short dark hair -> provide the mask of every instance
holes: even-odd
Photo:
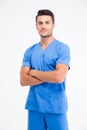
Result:
[[[37,21],[38,16],[47,15],[51,16],[53,22],[54,24],[55,20],[53,12],[48,9],[42,9],[38,11],[36,17],[36,23]]]

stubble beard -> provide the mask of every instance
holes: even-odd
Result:
[[[51,34],[43,36],[44,35],[40,35],[42,39],[43,38],[50,38],[48,37],[52,36],[52,32]]]

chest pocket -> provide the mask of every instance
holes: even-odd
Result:
[[[54,70],[56,67],[56,62],[57,58],[58,57],[54,56],[50,55],[52,56],[44,55],[43,56],[44,67],[45,69],[45,67],[49,69],[47,70]]]

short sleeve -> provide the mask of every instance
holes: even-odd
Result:
[[[22,66],[29,66],[30,68],[31,64],[30,62],[31,52],[31,47],[27,49],[24,54],[22,62]]]
[[[22,62],[22,66],[29,66],[31,69],[31,56],[34,49],[37,44],[37,43],[33,45],[26,50],[24,54]]]
[[[58,57],[56,61],[56,64],[67,64],[69,69],[70,69],[70,49],[68,45],[64,44],[62,44],[62,45],[58,50]]]

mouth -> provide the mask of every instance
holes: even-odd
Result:
[[[44,29],[43,28],[40,32],[42,33],[46,33],[48,31]]]

